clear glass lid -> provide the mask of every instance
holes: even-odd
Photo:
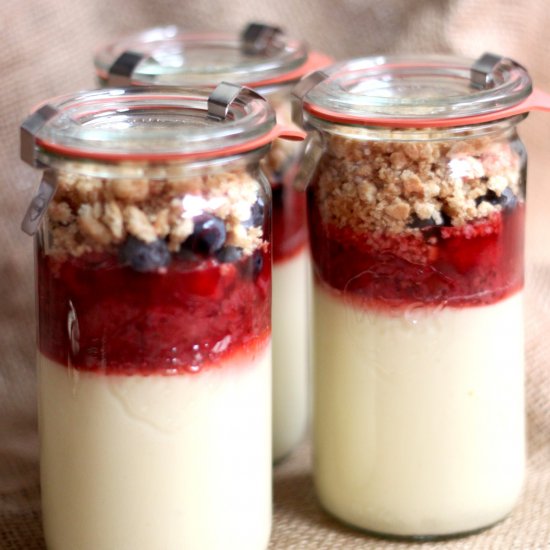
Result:
[[[495,115],[522,102],[532,91],[531,79],[523,67],[511,60],[490,54],[486,54],[476,61],[465,58],[449,56],[433,56],[373,57],[357,59],[333,65],[319,74],[302,96],[305,111],[321,118],[332,119],[342,122],[402,123],[422,121],[436,126],[438,121]]]
[[[224,80],[253,86],[269,82],[280,82],[295,78],[295,71],[305,65],[308,58],[308,50],[304,43],[286,36],[280,29],[259,24],[251,24],[240,34],[204,33],[191,33],[174,26],[159,27],[135,34],[109,44],[97,51],[94,59],[97,73],[101,79],[106,80],[114,65],[125,52],[139,55],[139,62],[132,71],[131,79],[134,84],[213,86]]]
[[[32,164],[38,155],[43,152],[75,157],[111,160],[146,160],[225,155],[253,149],[269,143],[277,129],[274,111],[265,99],[251,90],[225,83],[224,93],[229,93],[226,105],[223,93],[217,96],[216,111],[212,111],[214,93],[189,89],[153,88],[110,89],[86,92],[54,99],[38,108],[22,125],[22,157]]]

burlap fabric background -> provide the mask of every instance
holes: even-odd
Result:
[[[0,97],[0,162],[2,178],[0,215],[0,550],[44,550],[40,522],[35,405],[32,241],[17,229],[38,175],[18,161],[18,124],[36,103],[51,96],[94,85],[91,52],[97,44],[123,33],[158,24],[177,23],[188,28],[239,28],[251,18],[278,23],[294,35],[304,37],[314,47],[339,58],[386,52],[460,52],[474,57],[487,50],[510,55],[527,66],[536,83],[550,92],[550,7],[546,0],[341,0],[279,0],[268,2],[249,0],[187,2],[172,0],[72,0],[2,0],[0,64],[3,85]],[[522,124],[521,132],[530,153],[527,266],[527,407],[529,438],[529,467],[524,496],[512,516],[498,526],[479,535],[451,542],[426,544],[425,548],[475,550],[550,550],[550,327],[550,222],[547,218],[549,192],[546,175],[550,170],[550,115],[535,114]],[[307,443],[275,471],[275,518],[271,549],[330,549],[337,548],[394,549],[419,548],[415,545],[377,541],[339,525],[321,511],[314,496],[309,469],[309,448]]]

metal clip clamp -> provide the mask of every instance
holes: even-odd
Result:
[[[45,124],[59,112],[56,108],[48,104],[45,104],[26,119],[22,124],[20,128],[20,156],[23,161],[34,167],[44,168],[44,165],[36,158],[36,135]],[[57,188],[57,178],[54,170],[46,169],[43,174],[38,190],[34,195],[24,217],[20,228],[29,235],[34,235],[47,208]]]
[[[107,85],[111,87],[126,87],[131,85],[132,76],[136,68],[145,56],[140,53],[129,51],[125,51],[115,61],[109,70],[107,81]]]
[[[479,58],[478,58],[471,68],[471,82],[473,87],[480,89],[490,88],[494,82],[494,73],[495,69],[504,59],[504,57],[489,53],[485,53]]]
[[[241,98],[246,100],[247,98],[256,99],[264,99],[261,95],[249,88],[240,86],[226,82],[221,82],[210,95],[208,99],[208,117],[218,120],[225,120],[228,116],[230,107],[236,99]]]
[[[263,54],[267,52],[274,47],[276,38],[283,33],[281,28],[258,23],[250,23],[244,30],[241,35],[242,45],[243,52],[248,55]]]
[[[20,128],[20,156],[22,160],[32,166],[40,167],[40,163],[37,161],[35,153],[35,138],[36,134],[46,122],[58,114],[58,110],[53,105],[45,104],[26,119],[22,124]]]
[[[34,195],[22,221],[21,228],[25,233],[31,236],[35,234],[51,200],[55,193],[57,186],[57,179],[55,171],[49,169],[44,171],[42,178],[37,191]]]
[[[292,91],[292,118],[293,122],[303,128],[303,115],[302,102],[305,95],[317,85],[328,77],[327,73],[321,70],[311,73],[300,81],[294,88]]]

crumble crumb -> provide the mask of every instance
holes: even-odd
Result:
[[[116,242],[122,241],[126,234],[122,211],[120,207],[116,202],[111,200],[105,203],[104,212],[102,220],[109,228]]]
[[[139,202],[146,200],[149,194],[149,181],[146,179],[119,179],[115,180],[111,180],[111,186],[114,196],[122,201]]]
[[[135,206],[126,206],[123,211],[123,218],[127,229],[130,234],[147,243],[153,243],[157,238],[156,232],[146,213]]]
[[[107,227],[98,220],[96,216],[97,212],[97,207],[94,213],[94,208],[88,204],[82,204],[78,211],[78,227],[83,235],[95,243],[102,245],[108,245],[110,242],[112,237]]]
[[[50,217],[53,221],[62,225],[66,225],[74,221],[74,215],[68,203],[61,201],[62,202],[52,203],[49,212]]]

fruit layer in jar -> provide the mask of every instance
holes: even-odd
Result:
[[[478,139],[466,141],[421,144],[409,143],[365,142],[334,137],[317,173],[317,178],[309,188],[309,208],[312,252],[318,280],[338,291],[354,296],[366,306],[390,309],[411,304],[442,305],[455,307],[493,303],[521,289],[523,284],[523,235],[524,209],[519,155],[506,142]]]
[[[60,176],[58,190],[49,210],[49,230],[43,246],[38,249],[39,349],[49,357],[77,369],[132,374],[198,372],[206,366],[214,366],[227,355],[266,344],[270,334],[270,246],[265,237],[269,222],[269,211],[256,181],[244,172],[182,179],[148,180]]]

